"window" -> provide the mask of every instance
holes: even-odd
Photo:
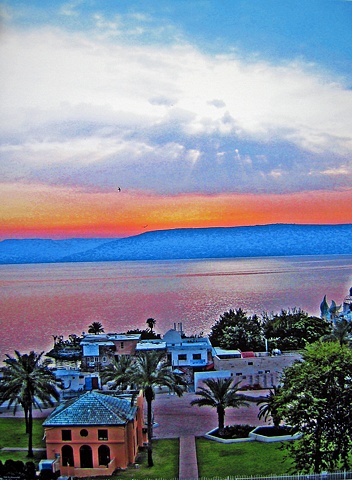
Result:
[[[264,371],[260,370],[259,369],[258,374],[263,374],[263,372]]]
[[[123,349],[124,347],[124,343],[122,340],[120,343],[120,348]]]
[[[83,437],[87,437],[88,435],[88,431],[86,429],[82,429],[80,432],[80,435]]]
[[[179,354],[178,356],[178,360],[187,360],[187,355],[185,354]]]
[[[199,353],[195,354],[193,354],[193,360],[201,360],[201,354]]]
[[[236,376],[242,376],[242,372],[238,372],[237,374],[236,372]]]
[[[253,365],[253,362],[248,362],[248,365]]]
[[[72,439],[71,430],[62,430],[62,441],[71,441]]]
[[[102,362],[105,363],[107,362],[107,357],[105,356],[102,357]]]
[[[270,370],[265,370],[265,373],[268,374],[270,373]]]
[[[101,429],[103,430],[98,430],[98,440],[108,440],[108,430],[106,429]]]

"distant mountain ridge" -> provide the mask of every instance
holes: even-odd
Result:
[[[62,240],[39,239],[7,240],[0,242],[0,264],[47,263],[70,262],[87,262],[143,260],[218,258],[275,256],[352,254],[352,224],[328,225],[273,224],[260,226],[233,227],[191,228],[152,231],[131,237],[114,239],[108,238],[81,238]]]

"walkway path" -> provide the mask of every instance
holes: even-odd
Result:
[[[189,435],[185,436],[181,436],[180,439],[179,465],[179,480],[198,480],[198,469],[196,449],[195,438],[196,437]]]
[[[158,439],[169,438],[180,438],[179,467],[179,480],[198,480],[198,468],[195,441],[195,437],[202,436],[208,431],[218,426],[217,410],[210,407],[203,407],[191,406],[190,402],[197,397],[194,393],[186,393],[180,398],[176,395],[160,394],[156,395],[154,406],[154,415],[159,427],[153,429],[154,438]],[[255,401],[249,403],[249,407],[242,407],[238,409],[227,409],[226,414],[226,424],[230,425],[237,423],[249,424],[256,426],[265,424],[264,419],[258,420],[257,416],[259,409]],[[256,399],[259,396],[265,396],[268,392],[261,391],[257,392],[246,392]]]

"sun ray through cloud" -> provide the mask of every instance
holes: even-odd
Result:
[[[94,204],[99,195],[113,198],[120,213],[134,211],[136,225],[124,223],[110,227],[118,235],[135,232],[143,225],[160,228],[186,224],[196,226],[231,224],[251,224],[264,221],[276,222],[300,219],[288,203],[289,216],[283,214],[287,198],[311,198],[312,209],[304,209],[303,222],[350,222],[352,155],[352,89],[349,81],[352,64],[351,1],[282,2],[270,13],[260,0],[232,2],[226,0],[221,11],[214,2],[175,3],[164,0],[156,8],[151,1],[133,1],[125,5],[108,2],[59,1],[55,3],[15,0],[2,2],[1,15],[3,25],[0,49],[1,84],[0,155],[1,180],[0,193],[4,199],[11,185],[13,198],[5,200],[2,209],[9,226],[1,233],[5,237],[21,230],[17,219],[23,220],[22,207],[30,198],[19,193],[20,189],[31,190],[32,202],[46,212],[62,211],[55,235],[69,235],[71,216],[75,217],[82,236],[111,230],[94,220]],[[242,198],[245,205],[252,196],[267,214],[261,216],[251,210],[223,216],[223,198],[231,206]],[[62,191],[81,199],[86,207],[64,206]],[[143,214],[137,214],[138,199],[146,201]],[[312,28],[305,19],[314,12],[316,25]],[[335,200],[329,209],[322,200],[322,195]],[[152,212],[157,203],[167,214]],[[282,200],[271,203],[271,196]],[[218,22],[211,21],[216,14]]]

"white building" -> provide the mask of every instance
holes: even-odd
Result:
[[[167,355],[170,364],[175,368],[191,368],[193,371],[198,370],[205,370],[213,367],[213,363],[212,352],[213,348],[208,338],[206,337],[195,337],[183,338],[180,332],[173,329],[171,329],[164,335],[163,340],[166,344]]]
[[[166,342],[160,339],[149,339],[147,340],[141,340],[137,343],[136,348],[136,353],[142,352],[153,351],[165,351],[166,353]]]
[[[214,367],[216,371],[224,371],[229,372],[231,377],[234,377],[234,381],[240,381],[240,388],[271,388],[279,384],[282,374],[284,368],[292,365],[294,361],[302,358],[299,353],[295,353],[275,355],[271,355],[267,352],[241,352],[237,350],[224,350],[219,348],[215,348]]]
[[[350,321],[352,321],[352,288],[350,288],[349,293],[344,299],[343,304],[343,310],[341,316],[345,318]]]
[[[70,396],[71,393],[75,392],[86,391],[94,389],[97,389],[101,387],[100,379],[97,373],[87,373],[77,369],[58,368],[52,371],[56,378],[62,382],[61,396],[64,397]]]

